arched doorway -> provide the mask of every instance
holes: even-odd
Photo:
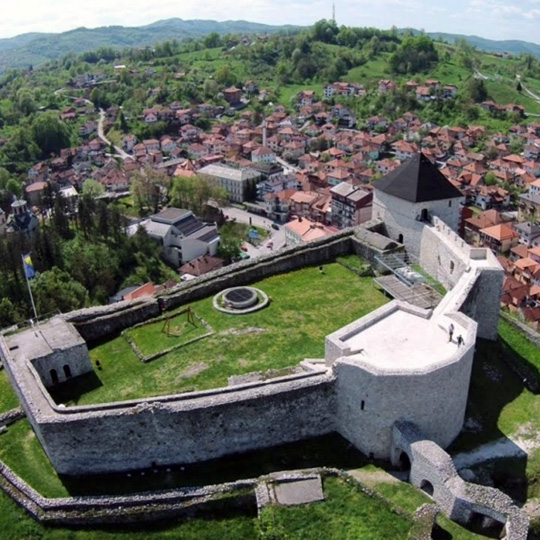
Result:
[[[50,371],[50,375],[51,379],[53,385],[58,384],[59,381],[57,372],[55,369],[51,369]]]
[[[64,373],[66,378],[68,379],[72,377],[72,375],[71,371],[70,366],[66,364],[66,365],[63,366]]]
[[[420,485],[420,489],[430,496],[430,497],[433,496],[434,491],[434,487],[432,483],[427,480],[423,480]]]
[[[403,238],[404,240],[403,234],[399,234],[398,237],[398,243],[403,244]]]
[[[421,215],[420,217],[422,222],[428,222],[429,220],[429,214],[428,209],[425,209],[425,208],[421,210]]]

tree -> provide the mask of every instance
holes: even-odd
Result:
[[[216,185],[212,179],[201,175],[189,178],[183,177],[176,177],[173,181],[171,192],[171,204],[178,207],[190,209],[196,214],[201,214],[208,201],[213,200],[219,205],[223,204],[227,200],[227,196],[225,190]]]
[[[23,189],[22,188],[21,183],[13,178],[11,178],[7,181],[6,186],[6,190],[14,196],[18,198],[21,198],[23,193]]]
[[[495,174],[491,171],[490,171],[485,175],[484,179],[484,183],[488,186],[492,186],[497,184],[497,178]]]
[[[226,261],[229,261],[238,256],[241,251],[241,247],[243,243],[243,237],[239,235],[235,229],[234,224],[230,223],[226,223],[220,230],[220,242],[218,248],[218,255]]]
[[[70,277],[68,273],[62,270],[57,267],[53,267],[52,270],[41,273],[32,283],[33,294],[38,312],[40,315],[51,313],[58,310],[65,313],[88,305],[89,301],[88,294],[83,285]]]
[[[217,32],[213,32],[209,34],[203,39],[204,48],[215,48],[221,46],[221,40],[220,36]]]
[[[422,35],[410,36],[406,37],[398,48],[390,57],[389,61],[391,72],[404,74],[411,73],[425,72],[429,70],[432,64],[438,60],[438,54],[433,42],[428,36]]]
[[[52,222],[54,231],[63,239],[68,239],[73,237],[73,234],[70,228],[68,219],[66,215],[66,206],[64,197],[62,195],[58,194],[55,199],[54,204],[52,215]]]
[[[130,190],[132,194],[135,205],[141,215],[148,211],[153,212],[157,212],[160,198],[160,185],[168,180],[165,177],[150,167],[148,166],[139,171],[135,171],[131,176],[130,183]]]
[[[6,186],[8,181],[11,177],[11,176],[8,170],[2,167],[0,167],[0,190],[6,189]]]
[[[70,136],[68,128],[65,123],[60,120],[53,112],[48,112],[38,116],[33,122],[31,128],[34,141],[40,149],[42,157],[48,157],[52,154],[59,154],[60,150],[70,146]]]
[[[105,189],[102,184],[92,179],[88,179],[84,181],[82,188],[82,194],[90,197],[95,199],[104,193]]]
[[[22,317],[12,302],[9,298],[4,297],[0,302],[0,328],[3,328],[13,324],[19,321]]]
[[[472,77],[468,81],[466,89],[470,97],[474,102],[479,103],[485,101],[488,97],[487,89],[486,89],[484,81],[480,79]]]

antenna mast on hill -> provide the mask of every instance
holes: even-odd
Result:
[[[332,20],[335,24],[336,23],[335,8],[335,2],[333,2],[332,11]]]

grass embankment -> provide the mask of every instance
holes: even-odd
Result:
[[[0,370],[0,414],[1,414],[19,406],[19,402],[17,397],[10,383],[9,379],[5,370]]]
[[[163,522],[158,525],[150,526],[139,525],[135,528],[99,528],[88,530],[43,527],[24,514],[25,513],[4,495],[0,495],[0,524],[5,540],[25,539],[70,540],[144,540],[148,538],[194,540],[214,540],[222,538],[229,540],[251,540],[275,538],[291,540],[314,538],[325,540],[361,539],[366,540],[406,540],[412,525],[412,520],[398,514],[384,501],[367,495],[355,486],[336,478],[325,478],[324,482],[325,502],[295,507],[270,507],[265,510],[260,521],[252,514],[235,516],[225,519],[192,519],[179,523]]]
[[[76,400],[77,404],[98,403],[226,386],[228,376],[272,369],[282,369],[296,365],[305,358],[322,358],[324,354],[324,337],[387,302],[383,294],[373,288],[371,278],[361,278],[337,263],[324,265],[324,275],[315,267],[268,278],[253,285],[270,295],[271,303],[266,309],[247,315],[229,315],[218,312],[212,307],[212,297],[190,305],[198,316],[203,318],[215,331],[214,335],[183,347],[147,364],[140,362],[122,335],[91,350],[92,361],[98,360],[103,368],[95,373],[99,379],[91,390],[83,394]],[[163,325],[155,324],[154,329],[161,348],[165,350],[176,336],[168,337],[161,329]]]
[[[524,382],[512,371],[504,359],[520,363],[538,374],[540,370],[540,350],[525,338],[524,334],[502,319],[499,325],[499,341],[495,343],[480,341],[477,346],[470,389],[466,416],[477,425],[477,429],[465,430],[452,445],[451,454],[472,450],[482,444],[509,437],[529,443],[531,450],[528,457],[521,451],[519,457],[496,459],[477,468],[488,474],[495,486],[506,492],[515,499],[523,501],[540,495],[540,395],[532,393],[524,386]]]

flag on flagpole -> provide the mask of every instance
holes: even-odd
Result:
[[[31,259],[31,254],[29,253],[25,255],[23,255],[23,262],[25,275],[27,279],[30,279],[34,277],[36,273]]]

